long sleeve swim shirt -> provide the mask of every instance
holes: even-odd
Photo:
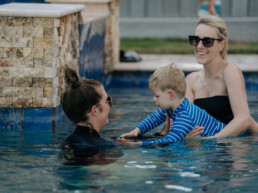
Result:
[[[162,124],[166,119],[165,113],[167,113],[173,121],[173,123],[169,133],[163,138],[157,140],[147,141],[143,141],[143,145],[150,144],[164,144],[178,141],[183,140],[186,135],[193,129],[197,126],[201,126],[204,127],[203,131],[200,136],[212,136],[222,130],[226,125],[223,123],[217,120],[210,115],[204,110],[193,104],[186,98],[184,98],[183,102],[178,106],[174,113],[171,109],[167,110],[163,110],[159,108],[156,112],[150,115],[146,118],[136,127],[140,129],[142,135],[143,134]]]

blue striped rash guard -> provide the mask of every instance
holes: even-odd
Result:
[[[162,124],[166,119],[165,113],[167,113],[173,121],[173,123],[169,133],[163,138],[157,140],[147,141],[143,141],[143,145],[150,144],[164,144],[178,141],[183,140],[186,135],[193,129],[197,126],[201,126],[204,127],[201,136],[212,136],[222,130],[226,125],[223,123],[217,120],[210,115],[204,110],[193,104],[185,97],[183,101],[178,107],[173,114],[172,109],[165,110],[159,109],[154,113],[150,115],[146,118],[136,127],[140,129],[142,135],[143,134]]]

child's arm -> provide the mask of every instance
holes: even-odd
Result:
[[[129,137],[136,137],[140,134],[143,134],[158,126],[165,121],[166,118],[164,114],[165,112],[164,110],[164,112],[160,109],[159,108],[156,112],[150,115],[141,122],[135,129],[128,133],[123,134],[119,137],[131,138]]]
[[[172,126],[168,134],[163,138],[157,140],[147,141],[143,141],[143,145],[150,144],[163,144],[175,142],[183,140],[184,138],[194,127],[190,118],[184,119],[178,118],[178,119],[174,121]]]

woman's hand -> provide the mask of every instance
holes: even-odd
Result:
[[[170,119],[169,115],[166,113],[165,112],[166,119],[164,127],[158,132],[154,135],[162,136],[166,136],[169,132],[171,128],[173,121],[174,120]]]
[[[135,128],[135,129],[128,133],[123,134],[119,137],[124,138],[135,138],[141,133],[139,128]]]
[[[200,137],[200,135],[203,131],[203,127],[196,126],[195,128],[188,133],[185,137],[186,138],[196,137]]]

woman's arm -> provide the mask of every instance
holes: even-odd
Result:
[[[238,67],[234,65],[229,63],[225,68],[223,74],[224,81],[226,86],[230,102],[230,103],[234,117],[227,125],[224,129],[215,135],[215,137],[222,137],[239,135],[240,134],[247,129],[252,127],[254,121],[253,120],[250,114],[249,108],[247,100],[245,84],[244,79],[242,73]]]

